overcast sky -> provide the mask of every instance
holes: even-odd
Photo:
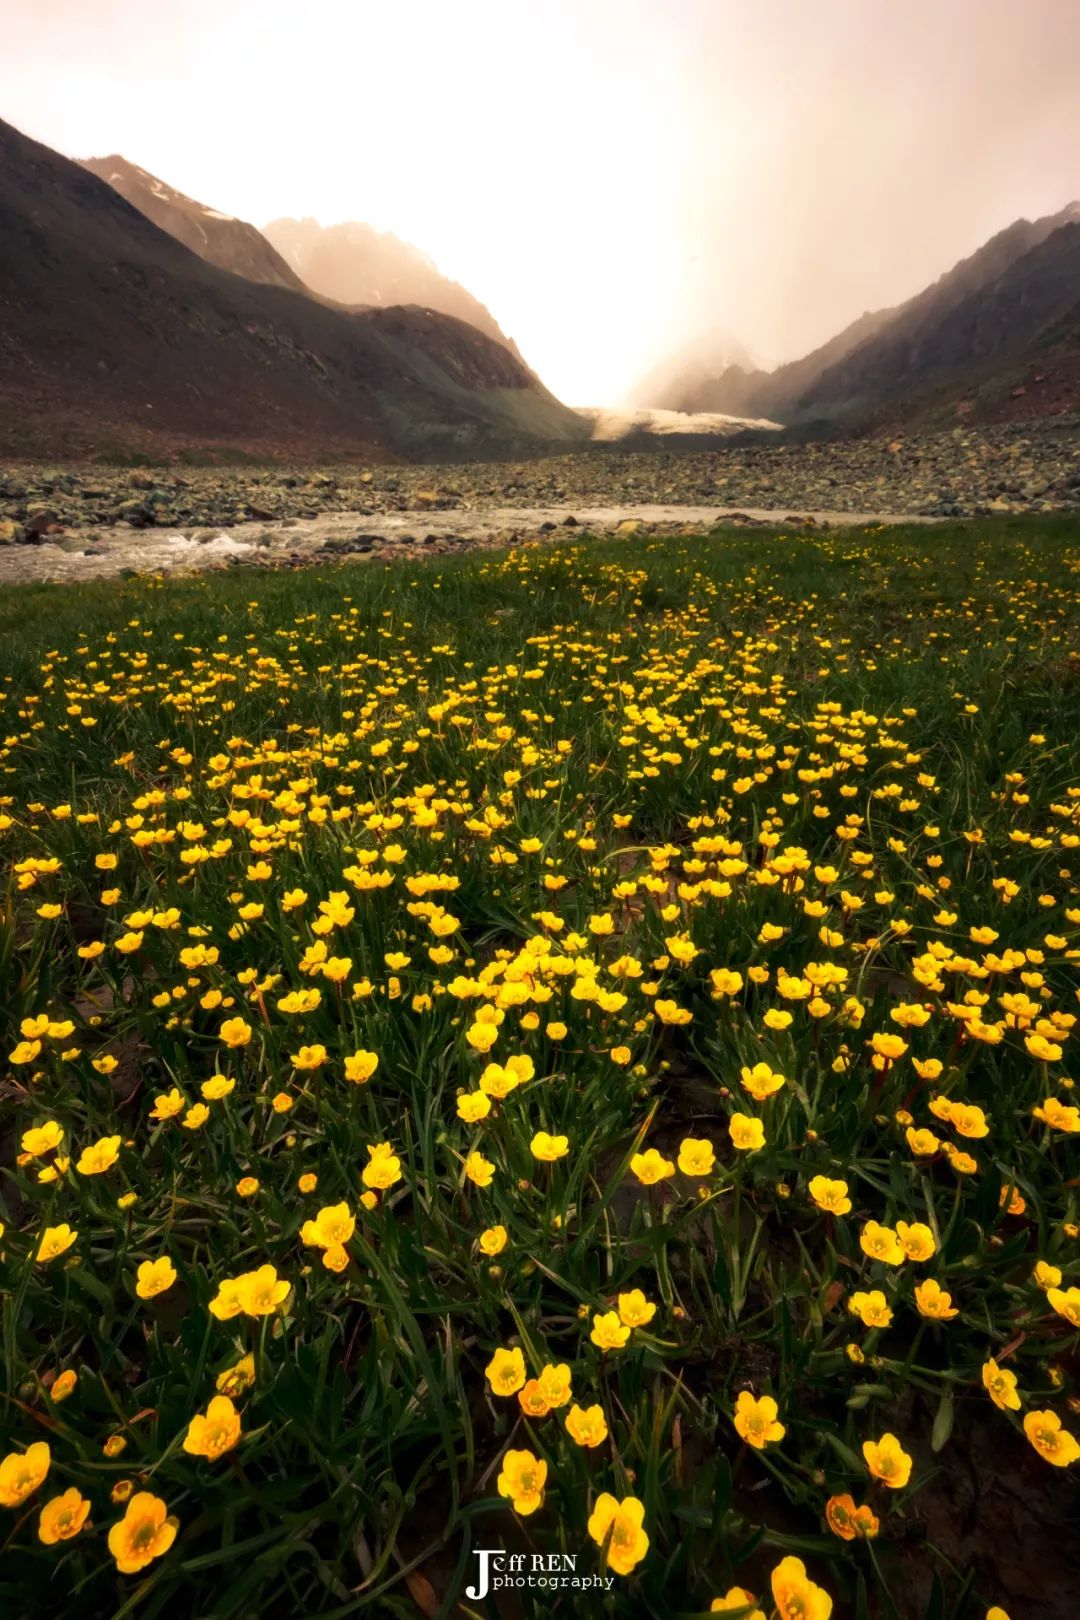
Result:
[[[0,0],[0,116],[71,156],[122,154],[204,202],[262,225],[281,214],[367,221],[412,241],[483,300],[548,384],[571,404],[617,403],[641,374],[683,342],[726,330],[765,365],[806,352],[861,312],[905,298],[1014,218],[1055,211],[1080,193],[1080,0],[650,0],[101,0]]]

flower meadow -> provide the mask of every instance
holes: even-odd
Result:
[[[0,960],[4,1013],[0,1269],[4,1357],[0,1586],[6,1613],[164,1616],[539,1614],[1007,1620],[1071,1613],[1069,1536],[1080,1469],[1080,1111],[1074,1078],[1080,971],[1080,667],[1075,656],[1078,550],[1068,524],[1032,519],[958,527],[557,544],[416,564],[15,591],[0,607]],[[611,1580],[585,1591],[527,1588],[470,1600],[478,1548],[499,1548]]]

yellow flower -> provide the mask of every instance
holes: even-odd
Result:
[[[873,1539],[878,1533],[880,1526],[879,1521],[868,1506],[857,1507],[851,1495],[847,1493],[830,1497],[825,1506],[825,1517],[830,1530],[842,1540],[852,1541],[858,1538]]]
[[[215,1382],[218,1392],[234,1398],[243,1393],[255,1383],[255,1364],[253,1355],[249,1353],[238,1362],[218,1375]]]
[[[552,1364],[548,1363],[543,1367],[537,1381],[545,1402],[550,1409],[558,1409],[567,1404],[572,1395],[570,1366],[566,1363]]]
[[[76,1241],[78,1233],[65,1223],[52,1227],[46,1227],[40,1236],[36,1258],[39,1263],[47,1263],[67,1251]]]
[[[569,1410],[566,1420],[566,1431],[577,1445],[588,1448],[596,1448],[607,1438],[608,1431],[602,1408],[597,1404],[587,1408],[583,1408],[575,1404]]]
[[[908,1483],[912,1467],[912,1458],[902,1449],[896,1436],[887,1432],[877,1441],[865,1441],[861,1448],[870,1474],[893,1489],[900,1489]]]
[[[653,1185],[676,1174],[674,1163],[666,1159],[654,1148],[649,1148],[645,1152],[633,1155],[630,1161],[630,1169],[643,1185]]]
[[[354,1053],[345,1057],[344,1064],[345,1077],[348,1081],[358,1084],[366,1083],[378,1069],[379,1059],[378,1054],[358,1048]]]
[[[38,1441],[30,1445],[24,1453],[13,1452],[6,1455],[0,1463],[0,1505],[9,1508],[16,1508],[41,1485],[48,1474],[51,1460],[50,1447],[46,1442]]]
[[[456,1110],[459,1117],[466,1123],[477,1123],[489,1114],[492,1106],[490,1097],[482,1091],[466,1092],[459,1094],[456,1100]]]
[[[679,1170],[686,1175],[695,1176],[707,1176],[712,1174],[715,1164],[715,1151],[710,1141],[703,1139],[685,1138],[680,1144],[677,1161]]]
[[[588,1533],[595,1543],[606,1550],[606,1565],[619,1574],[628,1575],[647,1554],[650,1539],[643,1529],[644,1505],[638,1498],[630,1497],[620,1501],[605,1491],[597,1499],[593,1512],[588,1521]]]
[[[865,1326],[873,1328],[883,1328],[888,1326],[893,1318],[893,1313],[886,1300],[884,1293],[878,1289],[867,1292],[859,1291],[853,1293],[848,1302],[848,1310],[859,1318]]]
[[[295,1069],[300,1071],[313,1070],[317,1069],[325,1063],[328,1055],[326,1047],[320,1043],[309,1045],[302,1045],[297,1053],[291,1055],[290,1061]]]
[[[64,1129],[56,1121],[47,1121],[43,1125],[31,1128],[24,1132],[21,1139],[21,1151],[33,1157],[42,1157],[58,1148],[64,1137]]]
[[[594,1314],[590,1337],[591,1341],[604,1351],[623,1348],[629,1340],[631,1328],[622,1322],[615,1311]]]
[[[803,1560],[787,1555],[773,1571],[771,1577],[771,1588],[779,1620],[828,1620],[832,1612],[832,1599],[827,1593],[808,1578]]]
[[[108,1535],[108,1546],[121,1573],[136,1573],[167,1552],[175,1539],[178,1527],[176,1519],[167,1516],[166,1504],[150,1492],[137,1492],[128,1502],[124,1518],[112,1526]]]
[[[514,1511],[523,1516],[531,1514],[541,1506],[548,1468],[546,1461],[537,1458],[530,1451],[509,1449],[504,1455],[502,1469],[497,1480],[497,1488],[500,1496],[510,1500]]]
[[[1066,1105],[1056,1098],[1048,1098],[1042,1106],[1036,1105],[1032,1110],[1033,1115],[1051,1127],[1067,1134],[1075,1134],[1080,1132],[1080,1108],[1074,1105]]]
[[[904,1248],[900,1242],[896,1231],[875,1221],[868,1221],[864,1227],[860,1236],[860,1246],[865,1254],[869,1257],[891,1266],[902,1264],[906,1257]]]
[[[763,1123],[758,1119],[736,1112],[731,1117],[729,1123],[729,1132],[733,1146],[740,1152],[750,1152],[759,1150],[765,1146],[765,1136]]]
[[[39,1540],[47,1546],[71,1539],[78,1534],[85,1524],[90,1512],[90,1503],[74,1487],[53,1498],[43,1506],[39,1517],[38,1534]]]
[[[362,1172],[361,1179],[366,1187],[379,1190],[387,1190],[398,1182],[402,1176],[400,1160],[394,1153],[388,1141],[373,1145],[368,1144],[369,1162]]]
[[[937,1246],[931,1229],[923,1223],[908,1223],[899,1219],[896,1226],[896,1235],[906,1257],[913,1261],[923,1261],[933,1256]]]
[[[223,1023],[220,1030],[220,1038],[231,1048],[237,1048],[245,1046],[251,1041],[253,1031],[251,1027],[242,1017],[233,1017]]]
[[[1002,1410],[1020,1410],[1021,1402],[1017,1389],[1017,1376],[1009,1370],[1001,1368],[992,1357],[982,1367],[982,1382],[995,1405]]]
[[[756,1101],[763,1102],[780,1090],[786,1083],[785,1076],[778,1072],[774,1072],[766,1062],[760,1061],[752,1067],[742,1066],[740,1073],[740,1079],[743,1087]]]
[[[744,1620],[765,1620],[764,1611],[756,1607],[751,1608],[757,1601],[753,1594],[743,1587],[734,1586],[723,1596],[714,1598],[711,1603],[709,1612],[720,1613],[735,1611],[745,1611]]]
[[[681,1007],[672,999],[659,999],[654,1002],[654,1011],[657,1018],[662,1024],[673,1026],[683,1026],[689,1024],[692,1020],[693,1015],[690,1011]]]
[[[291,1285],[285,1279],[279,1279],[275,1267],[269,1263],[237,1279],[237,1298],[240,1310],[245,1314],[254,1317],[267,1316],[283,1307],[291,1291]]]
[[[737,1397],[733,1421],[737,1432],[744,1441],[756,1449],[763,1450],[768,1444],[781,1441],[786,1432],[785,1426],[778,1422],[778,1407],[775,1399],[767,1395],[756,1398],[749,1392],[744,1390]]]
[[[1063,1274],[1059,1268],[1046,1261],[1039,1260],[1034,1268],[1033,1279],[1038,1286],[1046,1291],[1060,1286]]]
[[[1072,1327],[1080,1329],[1080,1287],[1070,1286],[1066,1291],[1056,1287],[1050,1287],[1047,1292],[1047,1300],[1054,1311],[1070,1323]]]
[[[813,1201],[819,1209],[831,1214],[840,1215],[850,1212],[852,1205],[848,1192],[848,1184],[845,1180],[828,1178],[823,1175],[815,1175],[808,1184],[808,1190]]]
[[[69,1368],[58,1374],[49,1390],[49,1396],[54,1403],[58,1403],[67,1399],[73,1392],[77,1386],[78,1376],[74,1370]]]
[[[222,1100],[231,1094],[235,1087],[236,1082],[234,1078],[227,1077],[221,1074],[215,1074],[201,1084],[200,1088],[201,1094],[206,1101],[213,1101]]]
[[[564,1135],[551,1135],[545,1131],[539,1131],[533,1137],[530,1144],[531,1151],[534,1157],[543,1162],[554,1162],[567,1155],[569,1150],[568,1137]]]
[[[931,1131],[925,1128],[917,1129],[908,1125],[906,1132],[906,1139],[910,1150],[915,1157],[930,1157],[937,1153],[941,1147],[941,1139]]]
[[[915,1287],[914,1296],[919,1313],[924,1317],[937,1320],[950,1320],[956,1317],[959,1313],[952,1303],[952,1295],[947,1291],[942,1289],[935,1279],[927,1279]]]
[[[990,1133],[983,1110],[977,1106],[953,1103],[950,1108],[948,1119],[950,1124],[962,1135],[971,1139],[982,1139]]]
[[[77,1161],[76,1168],[82,1175],[90,1175],[104,1173],[115,1163],[118,1157],[121,1139],[118,1135],[103,1138],[85,1148]]]
[[[352,1237],[355,1231],[356,1218],[345,1201],[338,1204],[321,1208],[313,1220],[305,1221],[301,1229],[301,1240],[306,1245],[327,1249],[343,1247]]]
[[[507,1245],[508,1237],[506,1228],[500,1224],[482,1231],[478,1240],[479,1246],[483,1253],[490,1257],[494,1257],[503,1251]]]
[[[639,1288],[618,1295],[617,1302],[618,1315],[623,1324],[631,1328],[644,1326],[651,1322],[656,1313],[657,1306],[649,1301]]]
[[[495,1351],[485,1370],[485,1375],[493,1393],[508,1398],[523,1387],[526,1375],[524,1357],[520,1348],[515,1347],[509,1350],[499,1349]]]
[[[178,1089],[174,1088],[168,1093],[159,1094],[155,1097],[154,1106],[150,1112],[150,1118],[160,1121],[164,1121],[176,1116],[186,1107],[186,1103]]]
[[[495,1166],[493,1162],[485,1158],[478,1150],[474,1150],[465,1159],[463,1168],[466,1178],[475,1185],[482,1187],[489,1186],[494,1176]]]
[[[1050,1409],[1029,1412],[1023,1419],[1024,1431],[1035,1450],[1047,1461],[1057,1467],[1067,1467],[1080,1458],[1080,1444],[1072,1434],[1062,1428],[1059,1416]]]
[[[215,1460],[234,1447],[240,1438],[241,1429],[240,1418],[229,1395],[219,1394],[211,1398],[205,1415],[197,1414],[191,1419],[183,1443],[183,1449],[190,1454]]]
[[[172,1261],[167,1255],[154,1260],[141,1262],[137,1270],[136,1293],[140,1299],[149,1300],[171,1288],[177,1280],[177,1274]]]

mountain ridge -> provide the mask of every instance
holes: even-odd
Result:
[[[283,456],[441,459],[507,454],[578,442],[588,430],[503,347],[456,318],[425,309],[338,310],[289,287],[257,283],[212,264],[164,231],[99,176],[0,122],[0,454],[84,456],[224,451],[273,459]]]

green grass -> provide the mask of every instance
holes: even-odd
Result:
[[[707,539],[592,541],[400,565],[19,589],[0,600],[0,988],[10,1024],[0,1057],[7,1140],[0,1190],[6,1452],[49,1443],[49,1477],[0,1514],[0,1597],[12,1613],[164,1616],[506,1614],[502,1597],[471,1603],[475,1547],[574,1555],[581,1577],[606,1570],[588,1523],[601,1492],[641,1502],[649,1549],[603,1593],[517,1593],[524,1614],[692,1615],[739,1584],[771,1615],[770,1574],[794,1556],[844,1615],[977,1617],[1012,1598],[1017,1566],[988,1504],[960,1559],[949,1505],[972,1448],[985,1446],[1043,1516],[1069,1500],[1020,1425],[1030,1412],[1053,1411],[1071,1431],[1080,1304],[1075,1135],[1031,1113],[1055,1097],[1068,1110],[1080,910],[1076,525],[1060,519],[1016,520],[816,535],[721,530]],[[528,1376],[566,1364],[577,1405],[602,1408],[608,1438],[587,1450],[566,1432],[567,1406],[534,1419],[484,1378],[494,1351],[521,1348]],[[177,1520],[176,1540],[137,1573],[118,1571],[106,1534],[143,1490]],[[214,1461],[184,1451],[189,1425],[245,1353],[255,1381],[236,1401],[241,1439]],[[267,1264],[291,1287],[280,1307],[262,1316],[212,1314],[222,1282]],[[490,1065],[529,1057],[533,1075],[471,1125],[456,1110]],[[885,1265],[859,1244],[868,1221],[926,1226],[932,1255]],[[543,1505],[522,1515],[495,1488],[508,1447],[547,1465]],[[762,1450],[743,1444],[732,1420],[740,1391],[774,1398],[785,1434]],[[613,1350],[592,1342],[592,1320],[638,1288],[657,1311]],[[674,1164],[685,1138],[712,1144],[715,1167],[643,1185],[631,1162],[647,1148]],[[53,1546],[38,1540],[40,1508],[73,1487],[92,1509],[80,1533]],[[151,1117],[156,1098],[177,1089],[187,1110],[216,1073],[236,1082],[203,1121]],[[880,1520],[877,1536],[845,1541],[828,1528],[826,1501],[848,1492]],[[332,1270],[302,1228],[342,1202],[356,1224]],[[902,1489],[871,1478],[861,1447],[891,1432],[913,1464]],[[1017,1376],[1021,1408],[999,1411],[982,1384],[990,1357]],[[154,1299],[136,1294],[138,1265],[168,1256],[177,1280]],[[845,1181],[850,1212],[823,1213],[807,1191],[815,1175]],[[399,1164],[385,1189],[363,1183],[371,1145],[388,1142]],[[914,1294],[930,1278],[951,1295],[955,1318],[927,1318]],[[65,1132],[59,1151],[20,1152],[23,1133],[52,1121]],[[66,1222],[78,1236],[60,1257],[36,1261],[40,1233]],[[740,1075],[762,1062],[784,1080],[766,1101],[749,1095]],[[878,1289],[890,1323],[866,1328],[849,1301]],[[529,1146],[537,1130],[567,1137],[566,1157],[541,1163]],[[732,1115],[761,1120],[764,1146],[737,1151]],[[378,1054],[365,1084],[345,1078],[346,1056]],[[473,1150],[493,1166],[487,1187],[464,1173]],[[317,1007],[280,1011],[288,993],[318,990]],[[1062,1271],[1059,1295],[1033,1277],[1039,1260]],[[477,1239],[499,1225],[509,1240],[490,1258]],[[115,1135],[99,1174],[81,1154]],[[251,1039],[230,1047],[221,1026],[239,1017]],[[934,1132],[934,1149],[915,1155],[908,1128]],[[477,1030],[502,1013],[490,1052]]]

